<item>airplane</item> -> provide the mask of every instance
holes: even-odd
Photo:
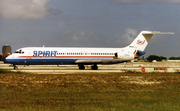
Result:
[[[98,65],[103,64],[111,64],[122,63],[138,58],[146,53],[144,51],[149,42],[153,35],[160,34],[175,34],[171,32],[147,31],[141,31],[131,44],[123,48],[96,48],[80,47],[82,48],[76,47],[27,47],[21,48],[17,50],[6,58],[5,61],[7,63],[13,64],[15,70],[18,69],[17,65],[77,65],[79,66],[79,70],[84,70],[85,68],[84,64],[85,65],[92,65],[91,69],[93,70],[97,70],[98,69]]]

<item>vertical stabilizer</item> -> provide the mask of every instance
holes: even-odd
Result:
[[[129,47],[134,48],[137,50],[144,51],[149,42],[153,35],[158,34],[175,34],[171,32],[164,32],[150,31],[142,31],[137,37],[129,46]]]

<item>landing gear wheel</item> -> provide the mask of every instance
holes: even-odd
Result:
[[[84,70],[85,68],[85,66],[83,65],[79,65],[79,70]]]
[[[14,70],[18,70],[18,66],[16,65],[14,65]]]
[[[93,65],[91,69],[94,70],[98,70],[98,67],[95,63],[94,67]]]

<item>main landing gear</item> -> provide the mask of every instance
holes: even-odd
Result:
[[[82,64],[77,65],[79,66],[79,70],[84,70],[85,68],[86,67]],[[98,68],[97,64],[95,64],[90,68],[93,70],[98,70]]]
[[[79,66],[79,70],[84,70],[85,68],[85,66],[81,64]]]
[[[90,68],[93,70],[98,70],[98,68],[97,64],[95,64]]]

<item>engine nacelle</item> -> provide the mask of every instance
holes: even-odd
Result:
[[[115,52],[115,58],[118,59],[134,59],[135,55],[133,54],[125,53],[121,53],[117,52],[116,54]]]

